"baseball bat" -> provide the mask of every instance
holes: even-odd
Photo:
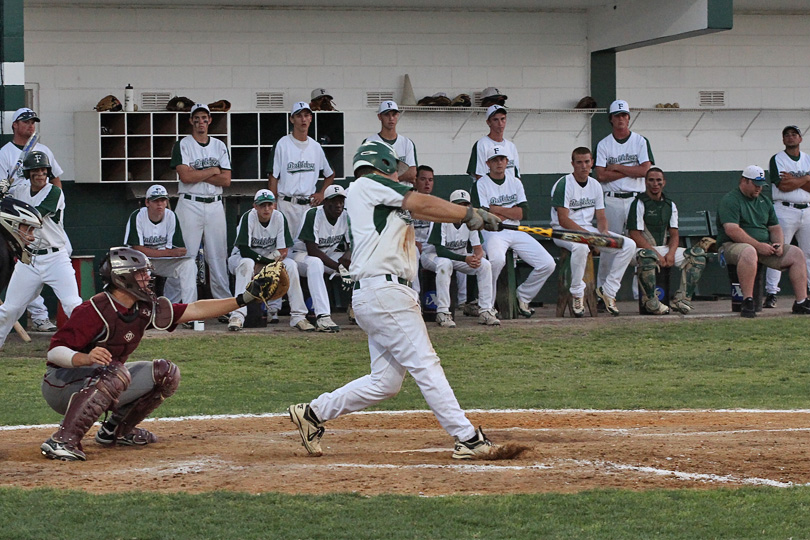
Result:
[[[28,140],[23,147],[20,155],[12,170],[10,172],[8,176],[9,183],[11,183],[22,166],[25,159],[37,144],[40,135],[35,131]]]
[[[13,328],[18,334],[24,342],[31,342],[32,340],[29,334],[22,327],[18,321],[15,321]],[[4,304],[0,300],[0,305]]]
[[[547,238],[554,238],[566,241],[586,244],[595,247],[603,247],[619,249],[623,247],[623,238],[599,233],[561,229],[556,229],[541,227],[534,227],[501,223],[499,230],[516,230],[536,235]]]

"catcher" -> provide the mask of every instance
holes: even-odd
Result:
[[[42,454],[48,458],[66,461],[86,461],[81,440],[103,413],[106,417],[95,436],[95,441],[102,446],[142,446],[159,441],[155,434],[136,426],[176,391],[181,379],[177,365],[165,359],[125,363],[137,347],[146,330],[152,328],[171,331],[184,322],[216,317],[252,302],[271,300],[284,292],[282,282],[284,271],[280,264],[269,265],[253,279],[244,292],[234,298],[203,300],[188,304],[172,304],[164,297],[157,298],[152,287],[151,265],[146,255],[127,247],[113,247],[98,269],[105,284],[104,290],[76,308],[68,321],[52,338],[47,356],[47,367],[42,386],[42,393],[49,406],[64,416],[59,428],[41,447]]]

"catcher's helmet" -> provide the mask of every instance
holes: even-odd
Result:
[[[122,246],[111,248],[99,267],[99,274],[105,283],[129,293],[140,300],[154,302],[156,298],[153,287],[154,279],[152,275],[153,266],[146,255],[132,248]],[[143,270],[147,271],[149,279],[139,281],[136,277]]]
[[[390,145],[384,142],[378,141],[367,141],[360,145],[353,158],[353,170],[356,176],[357,169],[363,166],[370,166],[384,173],[389,175],[395,172],[402,174],[408,170],[408,165],[398,157],[394,148]]]
[[[30,171],[35,169],[46,168],[49,179],[53,177],[51,165],[48,156],[44,152],[38,151],[31,151],[26,157],[23,163],[23,174],[25,178],[30,178]]]
[[[34,240],[33,233],[21,230],[21,226],[29,226],[35,229],[41,228],[42,224],[40,213],[34,207],[29,204],[10,197],[5,197],[0,202],[0,231],[16,257],[25,264],[30,264]]]

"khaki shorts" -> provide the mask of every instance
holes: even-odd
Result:
[[[727,264],[737,265],[742,254],[746,247],[754,247],[744,243],[725,242],[721,247],[720,251],[723,255]],[[783,249],[783,254],[781,257],[773,256],[762,256],[758,255],[758,262],[770,268],[781,270],[787,266],[785,261],[790,249],[799,249],[794,246],[784,246],[788,249]]]

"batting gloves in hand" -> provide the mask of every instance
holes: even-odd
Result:
[[[354,281],[351,277],[348,270],[344,265],[340,264],[339,269],[341,280],[341,286],[344,291],[350,291],[353,289]]]
[[[494,215],[480,208],[476,208],[468,207],[466,217],[461,221],[471,230],[479,230],[498,231],[501,219]]]
[[[6,195],[8,192],[10,188],[10,180],[6,179],[1,179],[0,177],[0,198]]]

